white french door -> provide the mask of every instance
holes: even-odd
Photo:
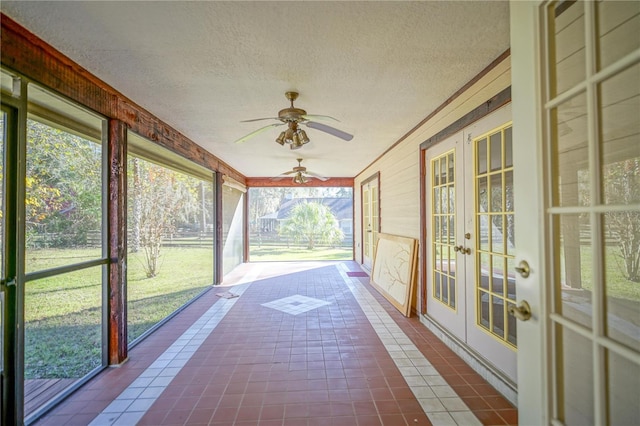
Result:
[[[510,5],[513,103],[516,206],[517,262],[527,261],[531,274],[517,279],[518,298],[529,301],[532,312],[531,320],[518,323],[518,361],[519,421],[524,424],[580,425],[585,424],[637,424],[640,412],[640,173],[640,2],[595,1],[591,2],[526,2],[512,1]]]
[[[514,244],[513,163],[512,161],[511,109],[509,104],[425,151],[426,177],[426,211],[431,222],[427,226],[427,315],[444,327],[485,359],[512,381],[516,381],[516,347],[517,343],[515,319],[508,315],[508,308],[515,305]]]
[[[362,184],[362,211],[363,249],[363,265],[370,270],[372,267],[377,238],[379,231],[379,187],[377,175]]]

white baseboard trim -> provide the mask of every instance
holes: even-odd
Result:
[[[419,315],[420,322],[424,325],[442,341],[448,347],[462,359],[474,370],[515,406],[517,407],[517,385],[503,374],[493,367],[477,353],[454,336],[453,336],[439,324],[427,316],[423,315]]]

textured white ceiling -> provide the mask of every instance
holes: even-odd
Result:
[[[302,157],[307,168],[323,176],[353,177],[509,47],[509,13],[506,1],[374,2],[321,2],[105,1],[1,1],[1,10],[76,62],[250,178],[277,175],[296,165],[295,158]],[[305,129],[312,142],[294,152],[273,142],[282,128],[271,129],[242,144],[233,144],[235,140],[270,122],[239,123],[246,119],[276,116],[279,110],[288,106],[284,93],[292,89],[301,93],[295,105],[311,114],[331,115],[342,121],[334,126],[355,135],[349,143],[317,130]]]

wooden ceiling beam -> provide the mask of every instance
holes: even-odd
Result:
[[[351,187],[352,189],[354,182],[354,178],[340,177],[334,178],[330,178],[326,181],[322,181],[318,179],[310,179],[306,184],[296,184],[291,181],[293,177],[276,180],[266,177],[247,177],[245,183],[248,188],[255,187]]]
[[[242,174],[113,88],[95,76],[75,62],[4,14],[0,14],[0,38],[2,42],[0,53],[0,60],[3,66],[16,72],[39,84],[60,94],[108,118],[122,121],[134,132],[208,169],[230,176],[243,184],[245,178]]]

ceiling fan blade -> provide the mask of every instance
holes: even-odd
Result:
[[[252,122],[266,120],[279,120],[279,118],[277,117],[268,117],[264,118],[260,118],[245,120],[239,121],[242,122]]]
[[[329,119],[338,122],[340,122],[341,121],[331,116],[323,115],[308,114],[306,115],[302,115],[303,118],[307,120],[315,120],[313,119],[321,120],[325,120]]]
[[[305,173],[311,177],[316,178],[322,181],[325,181],[329,179],[330,178],[325,177],[309,171],[308,171]]]
[[[327,125],[320,123],[310,121],[304,124],[308,127],[319,130],[337,137],[342,139],[346,141],[349,141],[353,139],[353,135],[347,133],[343,131]]]
[[[296,173],[296,171],[292,170],[283,173],[277,176],[271,178],[271,180],[280,180],[285,178],[292,174]]]
[[[274,123],[276,124],[271,124],[258,129],[250,133],[235,141],[234,143],[241,143],[273,127],[275,127],[285,124],[283,123]]]

